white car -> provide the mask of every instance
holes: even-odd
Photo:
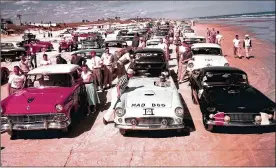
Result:
[[[146,43],[146,48],[158,48],[158,44],[160,43],[160,39],[150,39],[152,40],[148,40]]]
[[[229,63],[222,53],[221,47],[217,44],[207,43],[196,43],[191,46],[192,53],[192,58],[188,63],[187,71],[190,72],[196,69],[213,66],[229,66]]]
[[[183,38],[192,37],[192,36],[196,36],[196,34],[193,29],[185,29],[182,31],[183,37]]]
[[[115,107],[115,127],[120,129],[120,134],[125,135],[128,130],[168,130],[168,129],[180,131],[184,128],[184,124],[183,120],[184,116],[184,110],[182,102],[179,95],[178,90],[171,76],[169,76],[168,69],[166,66],[167,63],[164,58],[164,53],[161,49],[147,49],[139,50],[139,57],[136,52],[134,67],[135,75],[129,81],[127,90],[122,95],[119,101]],[[163,77],[159,76],[163,74]]]

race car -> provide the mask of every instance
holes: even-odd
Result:
[[[120,134],[125,135],[128,130],[169,130],[167,129],[182,131],[185,125],[183,121],[185,111],[175,84],[172,78],[169,74],[167,63],[164,56],[164,51],[161,49],[152,49],[146,48],[135,52],[135,61],[131,67],[135,70],[135,75],[129,81],[127,90],[122,95],[119,102],[115,105],[115,127],[120,129]]]

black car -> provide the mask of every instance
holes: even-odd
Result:
[[[26,55],[26,53],[25,48],[21,47],[20,46],[19,48],[15,42],[11,43],[12,42],[8,42],[4,43],[1,43],[1,61],[4,60],[8,62],[13,62],[11,61],[19,60],[21,55]]]
[[[22,36],[23,40],[29,40],[37,38],[35,37],[37,36],[31,33],[26,33]]]
[[[142,49],[135,51],[134,56],[134,60],[131,64],[131,65],[135,71],[139,73],[143,73],[146,76],[158,73],[164,71],[168,71],[168,63],[165,58],[165,54],[163,50],[162,49],[154,48],[144,48],[146,49]]]
[[[92,40],[94,41],[83,41],[81,45],[81,49],[100,49],[102,47],[100,43],[98,41]]]
[[[239,69],[231,67],[207,67],[198,70],[194,70],[190,76],[192,100],[195,104],[199,104],[202,114],[204,127],[209,131],[213,131],[214,126],[267,126],[276,125],[275,106],[276,108],[275,102],[272,101],[254,87],[249,84],[247,74],[243,71]]]

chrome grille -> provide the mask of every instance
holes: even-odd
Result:
[[[143,118],[127,118],[126,117],[125,122],[127,125],[131,125],[131,121],[132,119],[136,119],[138,123],[138,127],[140,125],[161,125],[162,118],[163,119],[167,119],[168,123],[168,125],[172,124],[174,120],[172,118],[164,117],[147,117]]]
[[[49,121],[53,121],[55,115],[51,114],[46,114],[48,115],[29,115],[13,116],[8,116],[8,119],[11,120],[12,123],[20,124],[25,123],[35,123],[44,122],[45,120]]]
[[[258,114],[256,113],[231,113],[227,114],[224,114],[230,116],[230,120],[233,121],[246,122],[250,122],[254,121],[255,114],[256,115]]]

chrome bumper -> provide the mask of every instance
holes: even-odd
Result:
[[[232,122],[228,123],[226,122],[218,122],[220,123],[210,120],[208,121],[207,122],[208,125],[219,126],[228,126],[243,127],[260,127],[275,126],[276,124],[276,120],[269,122],[271,123],[261,124],[260,122],[260,124],[253,122]]]
[[[70,120],[65,120],[67,121],[57,122],[49,122],[45,121],[44,123],[39,123],[21,124],[13,123],[9,122],[1,125],[1,130],[34,130],[39,130],[56,129],[61,129],[65,128],[69,126],[71,122]]]
[[[132,126],[124,125],[116,124],[115,122],[115,127],[120,129],[133,130],[166,130],[181,129],[185,128],[185,125],[184,124],[172,125],[164,126],[158,125],[140,126]]]

